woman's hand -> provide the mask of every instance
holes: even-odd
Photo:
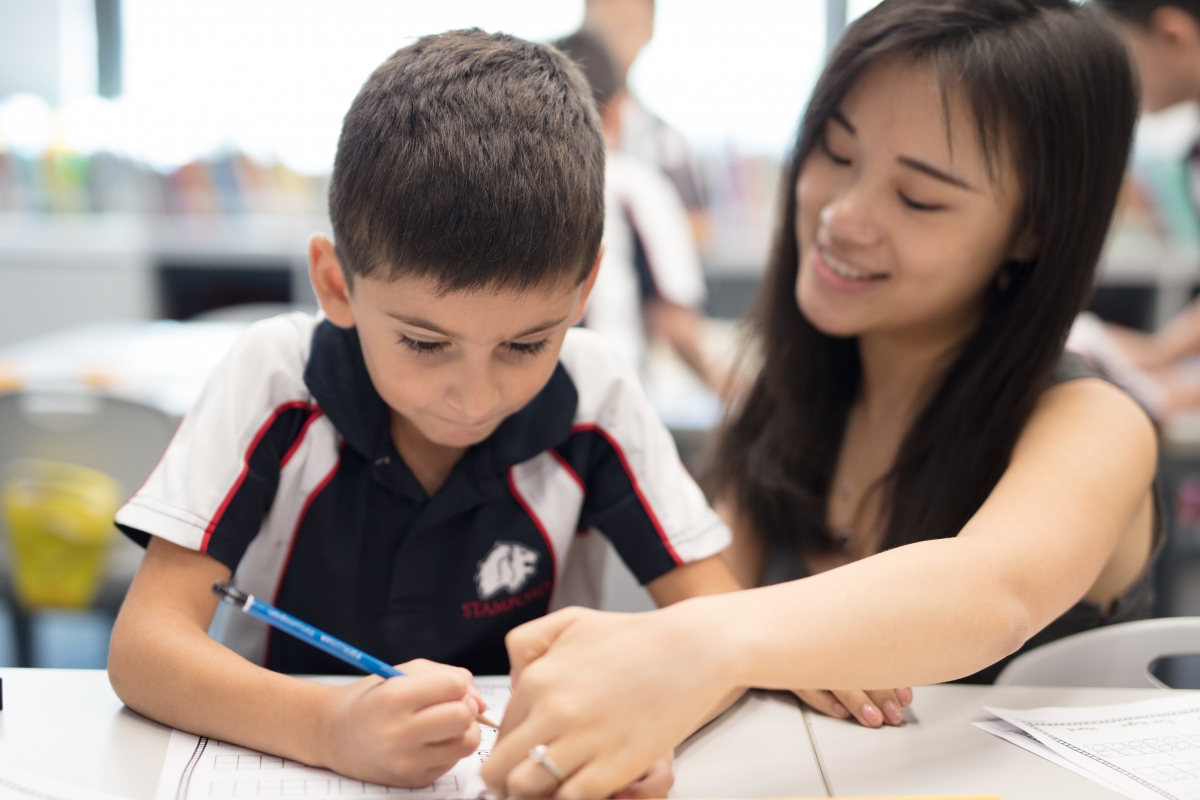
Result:
[[[705,597],[644,614],[611,614],[576,608],[566,609],[510,631],[507,642],[513,670],[514,694],[508,705],[497,745],[482,770],[490,790],[500,796],[579,798],[607,797],[626,786],[644,796],[656,771],[647,776],[656,754],[669,752],[699,726],[730,690],[728,665],[724,663],[725,648],[714,645],[706,616],[690,610]],[[546,744],[550,757],[566,777],[560,784],[547,768],[528,759],[528,752],[538,744]]]
[[[903,709],[911,704],[914,695],[909,687],[892,690],[869,691],[847,690],[795,690],[798,697],[810,707],[824,714],[841,719],[853,718],[866,727],[877,728],[885,724],[900,725],[903,721]]]
[[[453,767],[458,760],[478,750],[481,732],[474,719],[485,707],[468,671],[419,659],[399,666],[408,676],[385,680],[372,676],[336,689],[323,720],[324,764],[342,774],[382,784],[404,787],[426,786]]]
[[[635,800],[643,798],[664,798],[674,783],[673,764],[674,752],[657,761],[646,774],[613,795],[614,800]]]

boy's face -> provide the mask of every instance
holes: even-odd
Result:
[[[367,367],[374,386],[389,407],[432,444],[455,448],[468,447],[487,439],[505,418],[525,407],[541,390],[553,374],[566,331],[580,319],[597,270],[581,285],[552,285],[526,292],[483,290],[443,293],[434,281],[407,277],[390,280],[356,277],[352,292],[347,289],[329,239],[315,237],[310,252],[314,285],[329,320],[342,327],[356,326]]]
[[[1164,6],[1156,9],[1146,26],[1118,19],[1118,27],[1136,65],[1142,93],[1142,104],[1145,111],[1153,113],[1185,101],[1200,99],[1200,22],[1187,11],[1173,6]]]

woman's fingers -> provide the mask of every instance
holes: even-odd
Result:
[[[903,709],[912,703],[913,694],[909,687],[892,690],[872,690],[868,691],[850,690],[796,690],[796,694],[809,706],[826,715],[848,720],[852,716],[863,725],[874,728],[884,724],[899,725],[903,722]]]
[[[875,728],[881,727],[885,721],[883,714],[879,708],[871,699],[866,692],[859,690],[836,690],[832,693],[842,705],[846,707],[856,720],[866,727]]]
[[[890,725],[900,725],[903,721],[903,707],[895,690],[873,690],[866,693],[878,710],[882,713],[884,722]]]
[[[831,692],[823,690],[796,690],[795,694],[805,703],[815,710],[826,715],[842,719],[848,719],[852,716],[849,711]]]
[[[527,665],[543,655],[563,631],[582,615],[588,612],[584,609],[573,606],[524,624],[510,631],[504,639],[510,660],[510,673],[513,685],[517,684],[521,673]]]
[[[647,773],[614,795],[614,800],[636,800],[640,798],[661,798],[666,797],[674,782],[673,765],[673,758],[664,758],[655,763]]]

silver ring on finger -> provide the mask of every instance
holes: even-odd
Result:
[[[549,754],[547,745],[539,744],[529,750],[528,757],[534,762],[540,765],[556,779],[560,783],[564,781],[566,776],[562,770],[552,758]]]

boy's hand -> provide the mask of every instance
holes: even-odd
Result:
[[[853,718],[866,727],[877,728],[886,724],[896,726],[903,722],[903,709],[912,703],[913,696],[911,688],[901,688],[894,690],[864,691],[854,690],[827,691],[823,690],[799,690],[795,692],[803,702],[821,713],[840,719]]]
[[[325,716],[322,734],[326,765],[339,773],[371,782],[408,788],[425,787],[450,769],[459,760],[478,750],[481,732],[474,719],[485,707],[467,670],[418,659],[398,666],[408,676],[385,680],[373,676],[336,689]]]

